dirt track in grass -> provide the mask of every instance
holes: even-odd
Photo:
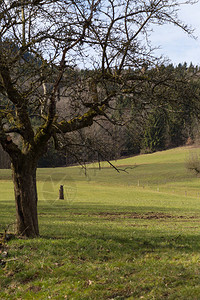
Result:
[[[200,216],[190,215],[192,216],[174,215],[159,212],[155,212],[141,213],[127,213],[121,212],[123,213],[118,212],[114,213],[106,212],[100,212],[98,213],[87,214],[85,213],[74,213],[74,215],[80,215],[85,216],[83,215],[98,217],[96,218],[101,218],[109,220],[122,219],[166,219],[179,219],[186,220],[195,219],[199,219],[200,221]]]

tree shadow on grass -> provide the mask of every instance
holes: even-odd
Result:
[[[96,202],[76,202],[69,204],[66,200],[66,202],[60,200],[53,203],[53,206],[47,202],[39,203],[39,214],[57,214],[62,215],[68,212],[73,214],[82,213],[82,214],[87,213],[88,215],[92,213],[107,212],[113,213],[114,212],[125,212],[129,213],[134,212],[159,212],[170,213],[176,215],[187,214],[191,215],[192,214],[200,214],[200,208],[193,208],[190,210],[186,207],[187,208],[182,207],[181,209],[178,207],[149,206],[143,205],[145,206],[133,206],[129,205],[129,206],[123,204],[119,206],[106,204],[99,204]]]
[[[39,215],[41,237],[37,240],[33,243],[37,243],[39,249],[41,238],[45,242],[51,243],[52,241],[62,248],[64,246],[71,254],[75,251],[87,253],[88,258],[92,252],[97,254],[101,252],[99,249],[106,249],[107,253],[119,256],[124,254],[137,253],[168,251],[176,251],[188,253],[195,252],[200,252],[200,237],[192,227],[197,228],[200,222],[200,216],[199,211],[189,211],[185,209],[182,210],[175,208],[151,207],[117,206],[98,205],[95,203],[84,203],[67,206],[60,202],[58,206],[51,206],[41,205]],[[7,203],[1,203],[2,211],[2,220],[5,225],[8,219]],[[177,221],[181,229],[181,225],[191,227],[187,232],[175,230]],[[169,223],[171,227],[167,228]],[[11,208],[9,205],[9,212]]]
[[[130,256],[135,255],[139,255],[151,252],[154,253],[163,252],[167,253],[174,252],[191,254],[190,253],[200,253],[200,236],[191,234],[160,233],[155,227],[154,231],[145,228],[134,227],[134,231],[127,229],[112,228],[108,229],[108,227],[103,228],[90,224],[90,226],[86,228],[82,228],[77,223],[77,226],[69,225],[60,225],[60,235],[52,237],[51,233],[42,236],[42,238],[48,242],[53,241],[53,244],[59,246],[72,254],[77,253],[84,254],[87,259],[93,259],[101,257],[101,255],[105,255],[108,260],[114,257]],[[53,227],[51,224],[49,228],[49,233],[53,232]]]

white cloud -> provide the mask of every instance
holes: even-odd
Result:
[[[192,62],[196,65],[196,64],[200,65],[200,18],[199,14],[200,10],[200,3],[193,5],[186,5],[181,8],[179,15],[181,20],[182,20],[187,24],[192,26],[195,30],[194,35],[198,37],[196,40],[190,37],[179,28],[173,25],[167,25],[154,27],[154,31],[151,36],[151,40],[153,45],[160,46],[160,49],[155,52],[158,56],[162,54],[170,59],[172,63],[176,64],[186,62],[189,64]]]

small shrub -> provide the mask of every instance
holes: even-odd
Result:
[[[187,142],[186,140],[186,145],[189,146],[194,144],[194,142],[191,137],[188,137]]]
[[[186,168],[191,171],[195,172],[197,176],[200,172],[200,154],[196,153],[191,153],[189,156],[189,157],[186,163]]]

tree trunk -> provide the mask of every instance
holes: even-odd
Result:
[[[19,163],[12,163],[13,178],[15,195],[16,209],[17,230],[17,234],[28,237],[35,237],[39,235],[38,219],[37,212],[37,199],[36,176],[36,164],[32,164],[29,159],[25,159],[27,160]]]

